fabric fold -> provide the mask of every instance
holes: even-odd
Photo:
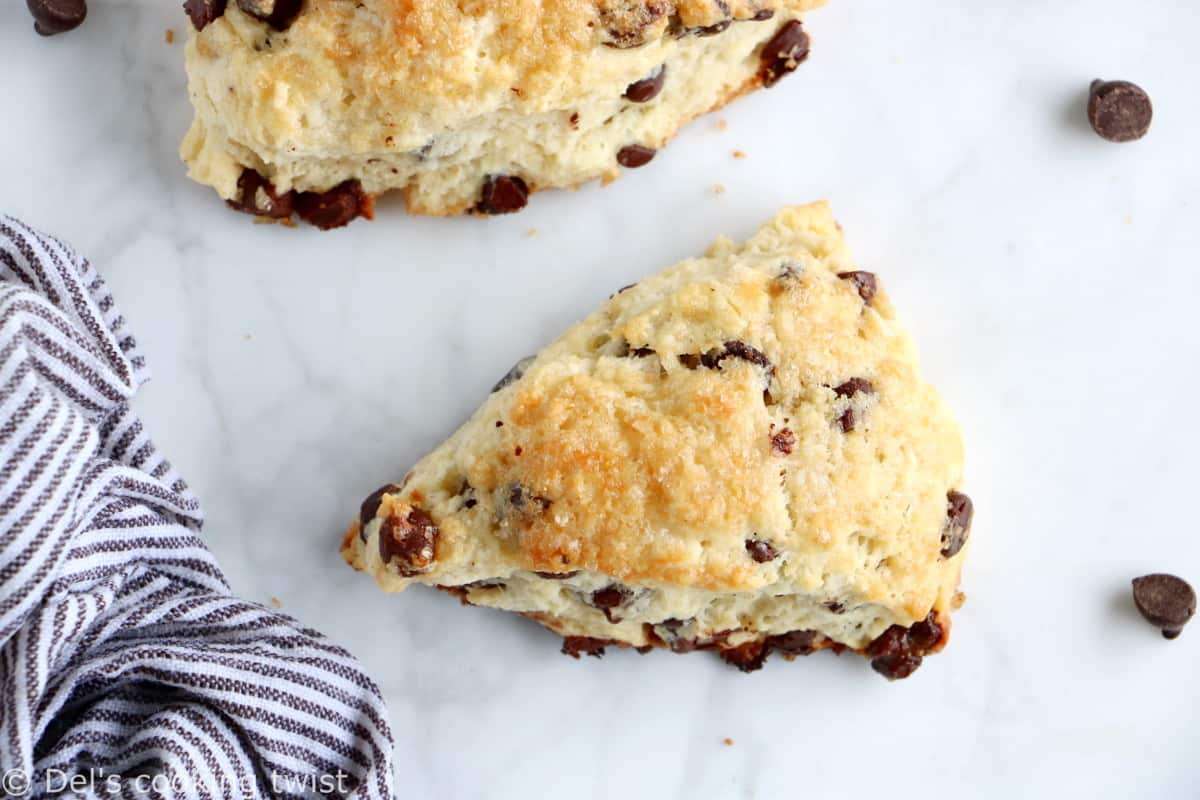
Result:
[[[0,773],[25,775],[27,796],[43,796],[68,783],[82,797],[313,797],[390,798],[392,737],[380,691],[349,653],[285,614],[233,597],[221,570],[199,535],[203,517],[195,496],[151,441],[129,403],[148,375],[144,359],[104,282],[88,262],[60,241],[0,215]],[[3,790],[19,797],[21,786],[12,783]]]

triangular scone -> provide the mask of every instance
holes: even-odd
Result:
[[[186,0],[191,23],[185,58],[195,119],[180,150],[191,178],[214,187],[234,208],[265,217],[290,219],[293,214],[322,228],[338,227],[358,216],[371,216],[374,197],[388,190],[402,190],[411,213],[444,215],[466,212],[497,214],[520,210],[532,191],[616,178],[622,170],[646,165],[684,123],[760,86],[771,86],[808,56],[809,42],[799,15],[824,0],[278,0]]]
[[[701,258],[689,260],[622,290],[533,359],[514,368],[468,422],[396,484],[368,496],[344,541],[343,557],[391,592],[419,582],[456,592],[465,602],[518,611],[566,637],[563,652],[599,654],[605,645],[715,650],[745,670],[757,668],[771,650],[790,657],[827,647],[860,651],[887,677],[904,677],[946,642],[971,514],[970,500],[960,493],[962,446],[959,430],[935,391],[921,380],[913,347],[872,273],[857,271],[829,209],[822,203],[785,209],[742,246],[721,239]]]

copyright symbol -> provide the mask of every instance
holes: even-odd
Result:
[[[19,797],[25,795],[30,787],[30,783],[28,775],[22,770],[17,769],[4,772],[0,777],[0,793],[6,796]]]

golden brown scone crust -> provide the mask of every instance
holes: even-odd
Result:
[[[393,591],[415,582],[462,587],[468,600],[555,619],[555,630],[641,646],[655,643],[643,626],[687,619],[697,640],[737,630],[733,639],[814,630],[832,642],[861,650],[893,624],[908,627],[935,613],[947,631],[963,554],[946,555],[948,494],[960,488],[963,449],[959,430],[935,391],[921,379],[912,342],[898,325],[886,292],[864,290],[837,225],[824,203],[785,209],[742,247],[721,239],[706,253],[625,289],[539,354],[514,382],[495,391],[472,419],[367,511],[366,527],[347,538],[346,559]],[[439,527],[435,561],[429,570],[406,576],[379,554],[380,527],[419,508]],[[595,609],[590,593],[612,585],[629,591],[618,612]],[[565,580],[543,580],[536,573],[578,573]]]
[[[190,36],[185,57],[196,118],[180,151],[194,179],[213,186],[226,199],[239,199],[238,178],[245,168],[260,172],[280,190],[322,191],[354,179],[370,194],[403,189],[414,212],[439,214],[460,212],[480,202],[481,185],[489,175],[520,175],[531,191],[619,175],[615,154],[625,144],[660,148],[681,124],[760,82],[761,48],[780,28],[822,0],[505,0],[452,2],[448,0],[309,0],[283,32],[245,13],[232,1],[222,16]],[[643,104],[622,97],[627,87],[665,64],[667,71],[661,95]]]

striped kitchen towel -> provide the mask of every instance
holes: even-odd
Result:
[[[143,357],[103,282],[89,263],[59,241],[0,215],[0,796],[225,798],[314,797],[391,798],[392,738],[380,691],[349,653],[284,614],[234,597],[200,534],[202,517],[196,498],[151,441],[128,404],[147,374]]]

